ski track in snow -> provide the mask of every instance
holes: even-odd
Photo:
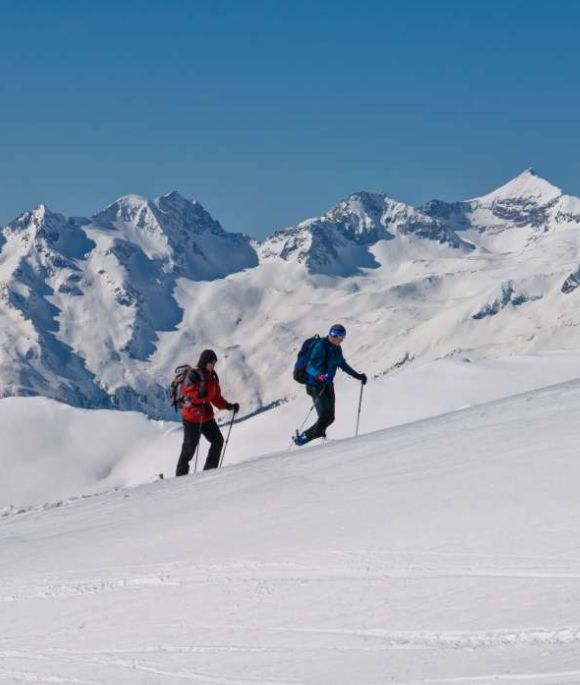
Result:
[[[473,685],[578,685],[580,678],[580,523],[577,492],[580,470],[575,429],[580,408],[580,382],[567,384],[348,440],[334,440],[320,448],[272,455],[209,473],[5,512],[0,521],[0,683],[74,683],[92,685],[166,685],[180,681],[211,685],[357,685],[443,683]]]
[[[434,563],[435,555],[430,554],[423,557],[417,556],[410,567],[405,568],[398,566],[380,568],[382,564],[371,554],[367,560],[362,554],[355,567],[332,568],[332,562],[320,568],[247,562],[232,564],[205,566],[188,572],[175,572],[168,568],[137,574],[140,569],[127,570],[124,577],[107,579],[103,577],[106,573],[97,578],[65,581],[57,578],[50,582],[43,576],[44,583],[36,585],[32,575],[24,591],[17,582],[11,592],[9,582],[0,583],[0,603],[27,601],[31,599],[50,599],[118,592],[146,590],[152,588],[159,590],[209,584],[240,584],[262,586],[321,584],[347,582],[380,584],[392,580],[474,578],[490,579],[571,580],[580,580],[580,562],[577,571],[572,571],[569,566],[563,567],[562,559],[555,560],[546,558],[541,568],[530,566],[530,559],[509,556],[494,558],[495,568],[482,566],[479,559],[471,559],[471,565],[463,568],[456,566],[446,568]],[[522,563],[520,567],[513,565],[516,560]],[[441,555],[445,558],[452,555]]]
[[[129,674],[143,673],[169,677],[167,681],[182,680],[210,685],[307,685],[308,681],[300,679],[285,680],[257,677],[228,677],[214,672],[185,670],[174,671],[157,666],[143,660],[143,655],[147,650],[139,652],[68,652],[61,649],[53,653],[33,654],[16,652],[12,653],[0,653],[0,660],[19,659],[30,661],[56,660],[61,663],[86,666],[105,667],[114,673],[115,682],[131,682],[116,678],[129,678]],[[516,682],[531,685],[574,685],[580,681],[580,670],[562,670],[542,673],[530,672],[493,672],[475,676],[444,677],[440,678],[426,678],[419,680],[402,680],[390,678],[386,681],[364,680],[365,685],[376,685],[386,682],[396,685],[444,684],[449,683],[472,685],[487,685]],[[92,685],[110,685],[110,681],[70,677],[41,675],[34,671],[0,669],[0,678],[11,678],[11,682]],[[196,649],[162,647],[148,652],[152,656],[169,653],[180,654],[213,651],[215,658],[219,658],[219,650],[201,647]],[[259,649],[233,646],[224,649],[228,652],[259,652]],[[123,655],[124,659],[110,657]]]

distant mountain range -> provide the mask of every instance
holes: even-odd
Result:
[[[579,291],[580,279],[580,198],[568,196],[529,169],[499,189],[475,199],[452,203],[435,200],[418,209],[377,193],[356,192],[323,215],[276,232],[260,244],[247,236],[227,232],[200,204],[173,192],[153,200],[133,195],[123,197],[90,218],[66,218],[42,205],[18,217],[0,231],[0,395],[44,395],[78,406],[135,409],[156,417],[173,417],[164,393],[174,366],[185,361],[195,362],[201,349],[209,345],[217,350],[224,394],[241,402],[245,412],[258,410],[299,392],[289,373],[301,338],[313,332],[325,333],[331,322],[342,321],[349,331],[344,348],[351,365],[372,375],[389,372],[404,364],[448,356],[471,358],[577,347],[580,343]]]

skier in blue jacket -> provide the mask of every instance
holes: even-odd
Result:
[[[331,327],[327,337],[316,341],[312,349],[307,368],[306,391],[313,400],[318,416],[317,421],[308,429],[294,437],[295,444],[301,446],[318,437],[326,437],[326,428],[335,421],[335,405],[334,378],[338,367],[354,378],[361,381],[363,385],[368,381],[365,373],[357,373],[345,360],[342,352],[341,345],[346,335],[346,329],[340,324],[336,324]]]

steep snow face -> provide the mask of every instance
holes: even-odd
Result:
[[[92,285],[88,296],[90,311],[97,314],[81,331],[73,323],[83,313],[77,309],[68,310],[65,325],[69,336],[112,396],[115,406],[143,410],[159,416],[168,412],[165,388],[167,376],[161,383],[151,383],[151,369],[144,366],[157,349],[160,334],[176,330],[184,316],[184,308],[177,301],[174,294],[178,279],[185,278],[190,282],[211,281],[256,265],[259,261],[248,237],[227,233],[198,202],[188,201],[175,191],[152,201],[136,196],[126,196],[93,217],[86,230],[97,245],[88,258],[86,268]]]
[[[171,260],[172,256],[169,241],[153,212],[153,203],[146,198],[136,195],[127,195],[119,199],[92,217],[92,224],[96,227],[103,227],[118,233],[118,237],[137,245],[149,259],[160,259]]]
[[[362,268],[375,268],[379,266],[369,247],[380,241],[390,240],[397,236],[409,236],[436,242],[456,249],[461,248],[467,251],[473,247],[457,237],[453,231],[434,219],[405,204],[394,201],[384,195],[360,192],[350,196],[321,217],[302,222],[296,226],[278,232],[263,243],[260,253],[263,260],[280,258],[286,261],[294,261],[305,266],[309,272],[328,275],[351,276],[360,273]],[[417,256],[421,256],[421,245],[416,245]]]
[[[109,398],[98,385],[81,357],[73,351],[67,343],[58,336],[60,312],[73,300],[82,297],[82,271],[77,264],[94,245],[79,226],[41,205],[33,211],[24,213],[3,230],[4,242],[0,256],[0,315],[2,323],[0,327],[0,377],[2,381],[1,396],[16,394],[45,394],[77,405],[110,406]]]
[[[516,228],[532,229],[536,231],[549,231],[549,223],[555,208],[562,195],[560,190],[535,174],[534,170],[530,169],[498,189],[469,203],[472,223],[484,227],[494,232],[505,230],[506,225],[510,225]]]
[[[7,682],[167,684],[181,681],[203,683],[307,683],[311,685],[374,685],[387,682],[424,684],[443,683],[554,685],[577,685],[580,675],[580,560],[580,521],[577,417],[580,412],[580,388],[577,382],[306,450],[278,453],[230,468],[29,510],[4,512],[0,520],[0,633],[2,640],[0,679]]]
[[[193,280],[207,280],[222,278],[231,273],[257,265],[258,261],[256,253],[246,235],[227,233],[198,202],[188,200],[174,191],[152,201],[133,195],[123,197],[92,218],[92,225],[117,230],[122,238],[137,245],[149,260],[164,260],[166,270]]]
[[[552,214],[552,219],[555,225],[560,229],[571,228],[577,228],[580,224],[580,198],[566,195],[562,195],[555,204]]]
[[[530,168],[521,173],[521,174],[500,187],[487,194],[471,200],[481,205],[492,205],[505,201],[509,202],[518,199],[522,201],[533,201],[539,205],[543,205],[547,204],[561,196],[561,190],[536,174],[534,170]]]
[[[41,394],[82,406],[118,406],[122,408],[149,408],[165,404],[164,389],[156,384],[152,390],[138,362],[145,362],[156,349],[159,333],[176,330],[184,312],[173,297],[178,278],[185,277],[190,281],[216,279],[257,264],[257,255],[248,238],[224,231],[199,204],[185,199],[175,192],[152,201],[138,196],[126,196],[90,219],[70,220],[41,206],[23,214],[3,230],[0,257],[0,315],[2,319],[2,394]]]
[[[141,413],[80,409],[40,397],[6,398],[0,401],[0,434],[3,440],[0,455],[0,519],[4,510],[46,503],[149,482],[161,471],[166,478],[173,477],[183,437],[181,423],[150,420]],[[413,367],[402,367],[399,371],[372,380],[364,389],[359,426],[361,435],[482,404],[578,378],[580,352],[567,352],[471,362],[464,359],[447,359]],[[304,420],[311,400],[304,394],[293,400],[234,423],[225,456],[225,465],[237,464],[257,457],[289,449],[290,436]],[[329,443],[351,437],[355,431],[360,386],[350,378],[337,379],[337,421],[328,429]],[[204,466],[208,448],[207,441],[201,440],[198,469]],[[225,426],[231,417],[231,412],[216,412],[217,420]],[[316,449],[316,441],[299,451]],[[28,429],[34,416],[34,432]],[[307,421],[315,420],[311,412]]]

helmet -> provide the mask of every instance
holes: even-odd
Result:
[[[345,338],[346,334],[346,330],[345,327],[340,324],[335,324],[330,328],[329,332],[329,336],[334,337],[341,338]]]

